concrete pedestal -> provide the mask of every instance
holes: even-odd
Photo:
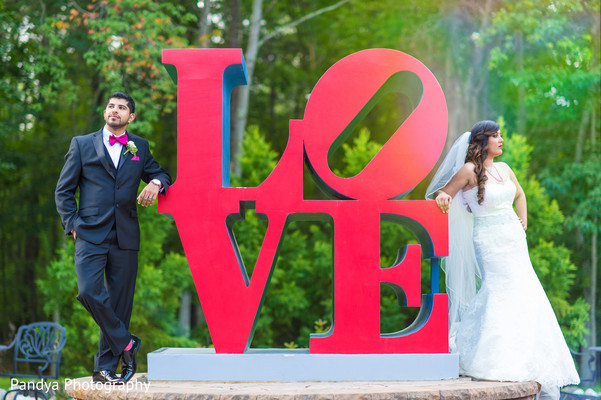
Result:
[[[292,381],[401,381],[454,379],[459,377],[458,358],[455,354],[311,354],[305,349],[252,349],[243,354],[216,354],[213,349],[195,348],[163,348],[148,354],[148,381],[271,381],[287,382]]]
[[[147,381],[145,374],[137,374],[126,386],[94,385],[90,378],[80,378],[70,382],[65,388],[68,395],[78,400],[241,400],[389,400],[393,399],[406,400],[533,400],[539,389],[537,382],[507,382],[473,381],[467,378],[462,379],[431,381],[372,382],[360,381],[328,382],[202,382],[180,381]]]

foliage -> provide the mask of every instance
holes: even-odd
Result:
[[[549,239],[561,233],[565,219],[562,213],[559,209],[557,201],[550,198],[546,191],[541,186],[539,181],[529,173],[529,167],[533,146],[529,145],[525,137],[518,134],[514,134],[505,139],[504,148],[504,152],[502,159],[512,167],[526,195],[528,206],[528,242],[529,246],[535,245],[539,239]]]
[[[501,5],[492,22],[480,39],[492,45],[489,70],[500,80],[494,90],[499,100],[499,113],[506,117],[511,128],[529,136],[532,143],[536,143],[533,166],[534,170],[548,169],[557,175],[562,166],[573,159],[577,146],[582,145],[583,137],[576,140],[564,140],[578,134],[579,126],[587,119],[585,115],[598,106],[601,71],[599,65],[599,37],[598,26],[599,2],[566,0],[556,1],[532,0],[534,1],[507,2]]]
[[[589,326],[591,333],[590,343],[595,344],[595,332],[598,332],[599,310],[601,303],[598,288],[598,268],[599,260],[598,255],[599,245],[598,236],[601,231],[599,223],[599,210],[601,206],[601,176],[598,171],[601,159],[594,147],[583,162],[570,163],[565,165],[561,175],[554,177],[547,177],[546,183],[550,190],[566,207],[567,216],[565,226],[566,245],[574,247],[579,250],[576,259],[581,267],[579,271],[579,280],[584,288],[584,293],[591,307],[591,312]]]
[[[364,127],[359,131],[358,135],[351,145],[348,141],[342,144],[343,156],[342,158],[343,162],[346,166],[343,172],[334,168],[334,173],[339,176],[348,177],[354,176],[360,173],[376,154],[380,150],[382,146],[376,142],[370,141],[370,131]]]
[[[241,156],[240,162],[243,171],[242,177],[232,176],[232,186],[245,186],[252,187],[257,186],[266,179],[268,175],[275,167],[277,163],[278,154],[273,150],[272,146],[259,131],[258,126],[250,126],[245,136],[243,145],[244,150]]]
[[[599,165],[601,165],[601,158],[598,153],[592,152],[583,163],[572,163],[565,165],[562,174],[556,179],[547,179],[548,184],[561,198],[566,203],[574,206],[570,209],[571,214],[567,219],[566,224],[569,229],[578,229],[584,233],[590,234],[594,232],[601,233],[601,225],[594,222],[599,216],[599,211],[601,208],[601,174],[599,174]]]

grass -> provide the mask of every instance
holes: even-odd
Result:
[[[0,377],[0,388],[6,390],[10,387],[10,378],[8,377]]]

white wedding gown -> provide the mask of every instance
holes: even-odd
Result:
[[[477,201],[477,187],[462,193],[474,216],[473,240],[477,259],[483,275],[481,288],[461,318],[456,340],[460,361],[461,374],[479,379],[505,381],[536,381],[545,386],[562,386],[579,383],[579,376],[551,306],[530,262],[525,233],[512,207],[517,187],[507,178],[501,183],[496,183],[490,179],[485,187],[484,201],[480,206]]]

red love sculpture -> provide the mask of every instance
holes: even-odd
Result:
[[[242,51],[238,49],[169,49],[163,51],[163,61],[178,84],[178,179],[159,203],[159,211],[174,216],[213,342],[216,353],[243,353],[250,345],[286,224],[296,219],[331,219],[334,229],[334,312],[332,329],[324,334],[311,336],[310,353],[447,353],[447,295],[435,293],[438,277],[438,258],[448,254],[448,235],[446,214],[440,213],[433,201],[414,201],[396,200],[422,180],[436,163],[446,140],[447,114],[443,92],[431,72],[415,58],[398,51],[383,49],[364,50],[344,58],[329,69],[318,82],[310,96],[303,119],[290,121],[289,142],[276,168],[262,184],[255,188],[229,188],[229,100],[232,87],[246,83],[246,71]],[[329,169],[328,156],[341,144],[382,96],[391,92],[406,93],[415,109],[359,175],[349,178],[338,177]],[[268,220],[268,227],[251,279],[247,277],[231,227],[251,207]],[[408,306],[421,308],[416,321],[404,331],[383,335],[380,331],[380,286],[382,282],[404,293]],[[382,220],[402,224],[414,233],[420,244],[407,246],[403,259],[390,268],[380,268],[380,226]],[[320,186],[336,200],[304,200],[303,195],[303,166],[304,158]],[[432,260],[433,294],[420,294],[421,258]],[[413,74],[421,85],[408,84],[407,74]]]

